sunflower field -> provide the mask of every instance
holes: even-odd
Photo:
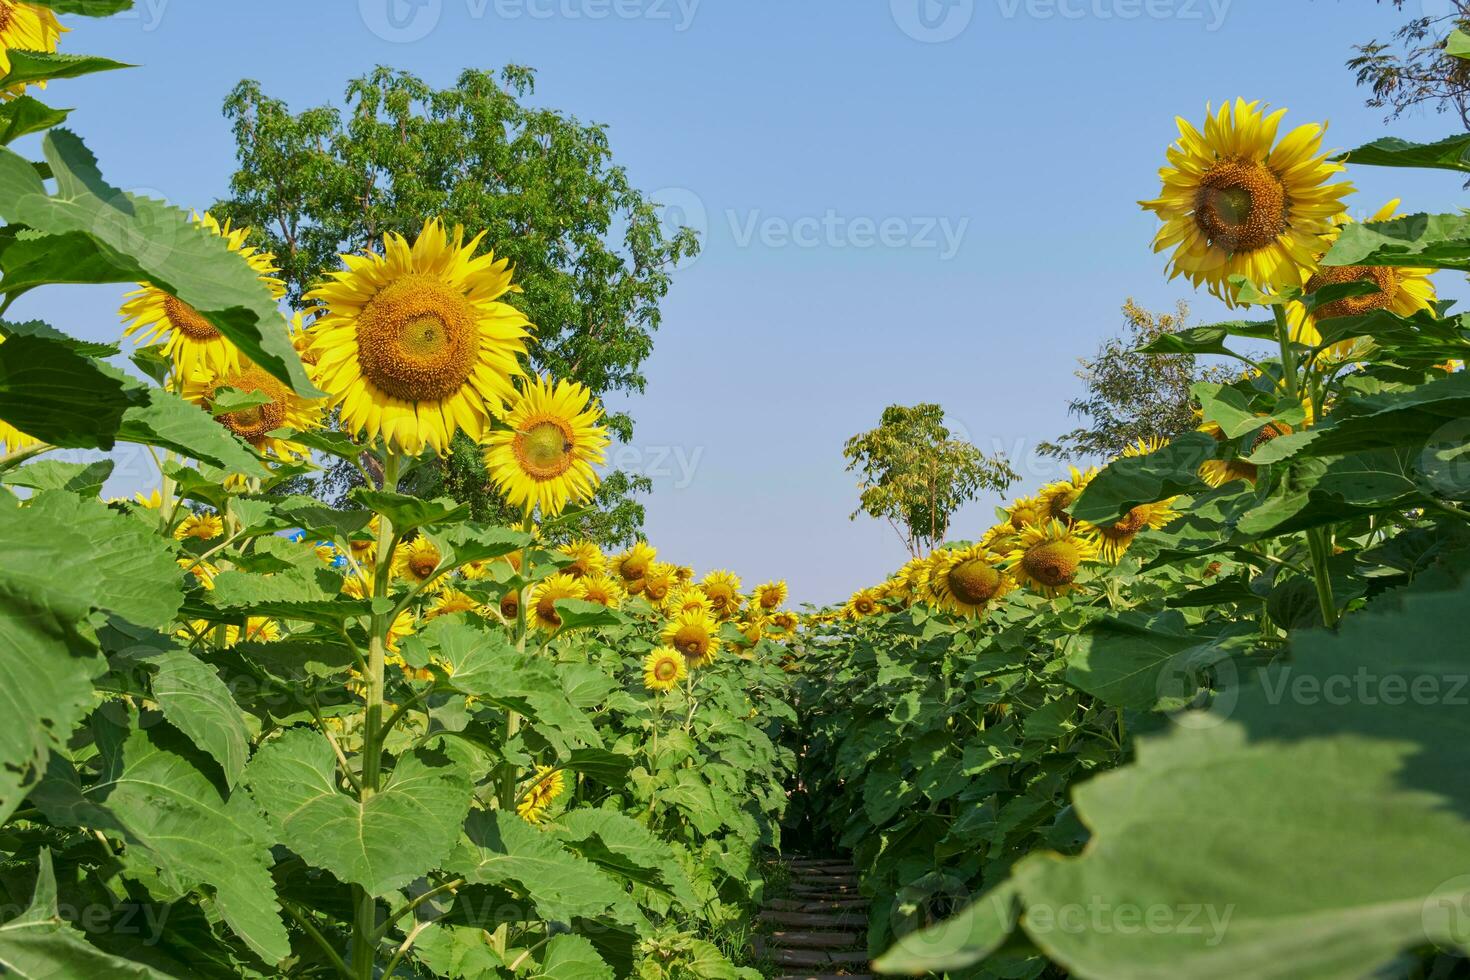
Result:
[[[759,980],[755,909],[779,890],[783,854],[851,859],[870,910],[865,939],[877,973],[971,977],[1459,977],[1470,949],[1470,375],[1470,322],[1436,297],[1431,272],[1470,272],[1470,217],[1396,213],[1396,201],[1351,222],[1349,167],[1421,167],[1470,174],[1470,135],[1424,145],[1386,138],[1341,155],[1323,148],[1324,126],[1283,127],[1284,112],[1240,100],[1209,110],[1202,130],[1181,118],[1151,210],[1171,272],[1239,309],[1240,319],[1164,334],[1147,353],[1211,355],[1238,366],[1228,381],[1197,384],[1198,430],[1148,441],[1007,504],[994,525],[914,560],[835,609],[794,612],[784,581],[755,585],[640,541],[613,555],[570,531],[596,491],[611,439],[601,405],[584,386],[527,369],[537,328],[518,307],[516,272],[481,234],[436,220],[348,256],[287,315],[275,257],[230,223],[117,189],[41,89],[122,64],[64,52],[57,13],[110,16],[129,0],[0,0],[0,793],[0,974],[22,977],[520,977],[556,980]],[[51,285],[128,284],[118,343],[82,342],[46,321],[5,319],[15,300]],[[477,443],[495,492],[522,517],[513,528],[475,522],[466,503],[404,491],[459,436]],[[126,445],[151,460],[157,487],[127,499],[103,499],[117,449]],[[301,477],[345,465],[361,479],[342,507],[299,492]]]

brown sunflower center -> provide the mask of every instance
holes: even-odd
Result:
[[[1266,444],[1281,436],[1292,434],[1291,426],[1278,422],[1271,422],[1262,427],[1253,440],[1250,451],[1252,453]]]
[[[680,628],[675,635],[672,646],[689,658],[703,657],[708,650],[710,638],[704,629],[698,626],[687,625]]]
[[[1079,495],[1079,491],[1069,489],[1052,497],[1048,506],[1048,515],[1052,518],[1068,524],[1072,524],[1072,519],[1067,510],[1076,500]]]
[[[1115,523],[1105,530],[1108,536],[1117,538],[1130,537],[1139,533],[1147,525],[1148,517],[1144,507],[1135,507],[1121,520]]]
[[[957,565],[950,570],[948,578],[950,591],[960,602],[971,605],[983,604],[993,599],[1002,584],[1000,574],[988,563],[979,559],[971,559]]]
[[[545,419],[534,423],[523,430],[516,432],[513,441],[513,450],[522,470],[534,480],[543,481],[555,479],[566,473],[573,463],[572,448],[573,448],[571,430],[558,420]]]
[[[9,27],[13,18],[13,4],[8,0],[0,0],[0,31],[3,31]]]
[[[215,339],[221,336],[217,329],[190,305],[170,295],[164,295],[164,312],[171,326],[190,340],[201,342]]]
[[[1250,253],[1274,243],[1288,226],[1288,204],[1284,185],[1271,170],[1261,163],[1236,160],[1222,160],[1202,176],[1196,197],[1194,216],[1197,225],[1213,245],[1232,253]]]
[[[478,359],[479,335],[474,309],[463,295],[435,277],[416,273],[400,276],[379,291],[358,316],[356,330],[359,366],[365,379],[392,397],[411,402],[442,400],[454,394],[467,382]]]
[[[499,603],[499,608],[502,616],[508,619],[517,617],[519,609],[519,594],[515,591],[509,591],[502,596]]]
[[[678,674],[678,666],[677,662],[671,659],[666,658],[659,661],[655,667],[655,676],[659,681],[666,682],[674,680]]]
[[[242,438],[256,446],[262,445],[268,433],[283,427],[286,422],[286,403],[288,393],[283,384],[261,370],[253,368],[220,378],[213,390],[229,387],[248,394],[259,394],[271,399],[266,403],[218,416],[217,421]]]
[[[642,579],[646,574],[649,564],[647,559],[632,557],[623,562],[620,567],[620,573],[625,580],[632,581]]]
[[[417,579],[426,579],[438,567],[438,556],[431,553],[420,553],[412,556],[407,564],[410,571]]]
[[[1314,315],[1320,320],[1364,314],[1376,310],[1389,308],[1396,296],[1399,286],[1399,276],[1396,270],[1390,267],[1364,266],[1343,266],[1339,267],[1323,267],[1308,280],[1305,289],[1309,294],[1326,286],[1359,282],[1373,282],[1379,291],[1363,295],[1346,297],[1318,307]]]
[[[670,591],[671,585],[669,581],[661,579],[645,581],[645,585],[644,590],[646,597],[653,601],[661,601],[665,599]]]
[[[870,615],[875,609],[875,603],[871,598],[865,597],[854,600],[854,607],[861,615]]]
[[[1058,587],[1070,584],[1075,579],[1080,563],[1080,555],[1073,545],[1064,541],[1055,541],[1034,546],[1026,552],[1022,559],[1022,566],[1032,578],[1046,586]]]
[[[536,605],[537,614],[540,619],[554,626],[561,626],[561,619],[555,608],[554,602],[562,596],[548,595],[541,598]]]
[[[778,591],[774,590],[767,590],[760,595],[760,605],[766,609],[773,609],[781,602],[781,597]]]

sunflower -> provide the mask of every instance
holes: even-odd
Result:
[[[932,590],[940,607],[958,616],[976,618],[986,613],[992,603],[1013,589],[1015,585],[1009,574],[1001,567],[1002,557],[980,545],[964,548],[945,551],[943,560],[938,563],[933,578]]]
[[[372,593],[372,583],[362,574],[354,570],[344,576],[341,587],[341,593],[351,598],[361,600],[368,598]]]
[[[1437,293],[1429,277],[1435,270],[1427,268],[1349,265],[1345,266],[1325,266],[1302,270],[1303,292],[1310,294],[1326,286],[1357,282],[1372,282],[1379,290],[1365,295],[1347,297],[1322,305],[1309,315],[1303,302],[1294,301],[1287,306],[1287,315],[1293,339],[1310,346],[1322,343],[1317,323],[1331,318],[1361,315],[1383,309],[1407,317],[1423,310],[1433,310]],[[1342,215],[1326,238],[1318,260],[1340,236],[1342,228],[1353,222],[1350,216]],[[1370,218],[1370,222],[1386,221],[1394,217],[1400,202],[1396,199],[1390,201]],[[1339,361],[1351,353],[1355,343],[1350,340],[1333,345],[1331,355]]]
[[[443,575],[435,576],[435,572],[443,559],[437,546],[425,536],[420,535],[409,542],[400,544],[393,554],[392,573],[395,578],[415,586],[421,586],[436,592],[448,586],[447,578]]]
[[[386,637],[386,644],[389,651],[396,653],[399,649],[402,641],[416,632],[416,625],[413,613],[409,610],[405,609],[398,614],[390,625]]]
[[[661,606],[677,586],[676,568],[668,563],[654,562],[649,567],[641,582],[641,592],[652,605]]]
[[[697,668],[707,666],[717,658],[721,644],[718,634],[719,624],[714,617],[706,613],[691,610],[682,612],[670,619],[662,633],[662,641],[685,656],[691,667]]]
[[[558,553],[572,560],[572,564],[562,567],[562,572],[578,579],[603,574],[608,560],[597,544],[586,540],[578,540],[559,546]]]
[[[644,541],[637,541],[628,549],[612,558],[611,563],[611,570],[619,576],[627,584],[629,593],[636,594],[642,591],[641,581],[657,557],[657,550]]]
[[[427,622],[441,616],[465,612],[478,612],[482,605],[470,596],[456,589],[446,587],[430,604],[425,610],[424,617]]]
[[[785,581],[774,581],[759,586],[755,589],[750,602],[751,607],[763,614],[769,614],[780,608],[788,598],[788,588]]]
[[[1046,486],[1037,497],[1046,518],[1058,520],[1070,526],[1075,522],[1068,509],[1079,499],[1086,488],[1099,471],[1095,466],[1083,472],[1074,466],[1070,468],[1070,479],[1054,482]]]
[[[738,612],[742,601],[741,592],[742,583],[739,577],[727,570],[716,570],[708,573],[701,582],[702,590],[710,602],[712,611],[719,620],[726,620],[733,618]]]
[[[882,611],[881,598],[875,589],[867,588],[854,593],[843,607],[843,617],[849,620],[856,621],[876,615]]]
[[[245,394],[262,396],[270,400],[263,404],[216,416],[216,421],[251,445],[259,452],[287,461],[309,457],[309,449],[273,435],[276,430],[286,428],[302,431],[320,427],[322,418],[321,402],[302,398],[276,378],[243,358],[238,358],[232,367],[223,368],[206,366],[197,368],[186,377],[183,394],[186,399],[209,411],[220,389],[234,389]]]
[[[12,70],[11,50],[52,53],[57,51],[61,34],[71,30],[60,24],[56,16],[50,9],[12,0],[0,0],[0,76],[9,74]],[[24,82],[0,92],[0,99],[10,99],[23,93],[25,86]],[[47,83],[43,81],[32,83],[43,90]]]
[[[621,581],[605,574],[597,574],[580,579],[584,589],[584,598],[590,602],[594,602],[612,609],[620,608],[626,594]]]
[[[775,614],[771,619],[772,624],[779,629],[788,633],[794,632],[800,627],[800,618],[796,613],[789,611],[782,611]]]
[[[602,410],[593,403],[591,393],[581,384],[564,380],[554,383],[540,375],[527,381],[520,396],[513,402],[505,420],[508,427],[490,432],[484,461],[496,485],[510,505],[522,511],[538,505],[544,517],[556,516],[571,502],[591,500],[600,479],[592,467],[603,464],[609,437],[601,424]]]
[[[191,513],[182,520],[174,533],[174,537],[178,540],[193,539],[201,541],[207,541],[218,537],[223,534],[223,521],[218,515],[211,513],[205,513],[195,514]]]
[[[765,634],[766,620],[759,616],[755,616],[743,622],[738,623],[737,627],[743,636],[743,648],[753,647],[761,641]]]
[[[377,540],[380,529],[380,518],[375,513],[366,527],[350,538],[348,542],[350,554],[353,561],[362,566],[369,565],[376,560]]]
[[[555,607],[555,601],[562,599],[585,599],[585,589],[579,580],[563,573],[558,573],[540,582],[532,589],[528,602],[528,610],[532,624],[543,630],[552,631],[561,628],[562,620]]]
[[[549,807],[564,791],[564,779],[562,770],[546,766],[538,766],[535,772],[532,784],[522,792],[517,808],[517,814],[530,824],[539,824],[544,818]]]
[[[206,590],[214,590],[214,581],[220,571],[218,567],[210,562],[182,557],[177,559],[178,566],[191,576]]]
[[[691,585],[674,589],[669,595],[664,605],[664,611],[669,615],[676,615],[681,612],[693,610],[712,615],[714,614],[713,604],[702,588],[696,585]]]
[[[656,692],[666,692],[674,689],[688,677],[688,664],[685,657],[675,650],[665,647],[649,653],[643,664],[645,689]]]
[[[282,635],[280,624],[274,620],[264,617],[247,617],[243,635],[245,642],[268,643],[278,641]],[[175,636],[186,641],[191,641],[212,634],[217,625],[206,620],[192,620],[187,627],[176,631]],[[225,627],[225,647],[231,647],[242,641],[242,632],[238,625],[230,624]]]
[[[1120,520],[1112,524],[1096,526],[1095,530],[1100,541],[1102,558],[1116,565],[1139,534],[1149,528],[1160,529],[1180,515],[1171,507],[1174,497],[1164,501],[1134,507]]]
[[[516,589],[508,589],[501,596],[498,602],[497,607],[503,619],[510,623],[518,620],[521,598],[520,591]]]
[[[1013,531],[1019,532],[1027,528],[1039,525],[1049,519],[1046,506],[1039,497],[1024,497],[1016,500],[1005,510],[1006,516]]]
[[[314,379],[340,408],[343,429],[352,434],[365,432],[370,441],[382,436],[389,446],[415,456],[429,446],[442,455],[459,429],[480,442],[492,416],[517,397],[512,379],[524,373],[520,362],[531,327],[525,316],[500,298],[515,290],[507,260],[496,261],[492,252],[475,258],[484,233],[465,243],[462,227],[448,233],[441,221],[429,220],[413,245],[396,232],[384,235],[382,254],[343,256],[345,267],[306,296],[325,305],[325,313],[311,326],[312,351],[317,359]]]
[[[124,336],[136,336],[140,344],[163,343],[162,354],[171,359],[178,375],[186,381],[200,372],[234,372],[242,369],[242,358],[237,348],[191,306],[158,288],[142,283],[138,290],[127,295],[120,312],[125,321]],[[228,221],[221,225],[211,214],[194,216],[194,224],[223,239],[229,250],[241,256],[278,300],[285,294],[284,284],[275,277],[274,256],[246,245],[251,229],[233,229]]]
[[[913,557],[894,576],[894,585],[890,592],[892,596],[902,599],[907,604],[929,601],[929,585],[930,563],[928,559],[923,557]]]
[[[1121,458],[1135,458],[1147,456],[1159,451],[1169,445],[1169,440],[1156,435],[1145,438],[1141,437],[1126,447],[1121,454]]]
[[[1206,460],[1198,469],[1198,475],[1202,482],[1216,489],[1239,479],[1254,485],[1258,478],[1258,466],[1242,458],[1233,457],[1229,459]],[[1272,421],[1264,425],[1257,433],[1249,451],[1252,452],[1278,437],[1292,433],[1292,427],[1279,421]],[[1207,422],[1198,430],[1211,435],[1219,442],[1227,441],[1222,429],[1217,423]]]
[[[1010,573],[1019,584],[1052,598],[1068,594],[1076,588],[1076,580],[1082,564],[1096,559],[1100,547],[1092,536],[1067,527],[1058,521],[1050,521],[1043,525],[1026,529],[1021,535],[1016,548],[1008,557]]]
[[[675,569],[675,575],[678,582],[682,585],[686,585],[692,582],[695,574],[694,569],[689,566],[677,566]]]
[[[1273,288],[1301,285],[1301,269],[1313,267],[1337,216],[1344,211],[1342,199],[1354,189],[1347,183],[1328,184],[1328,180],[1346,169],[1322,150],[1323,124],[1297,126],[1277,144],[1276,138],[1285,109],[1266,115],[1261,103],[1238,100],[1215,111],[1209,109],[1203,135],[1188,120],[1176,119],[1181,138],[1167,150],[1169,165],[1159,171],[1163,189],[1157,199],[1139,202],[1164,222],[1153,243],[1156,253],[1173,247],[1169,278],[1182,275],[1197,287],[1202,284],[1231,306],[1235,293],[1228,283],[1229,276],[1241,275],[1258,287]]]

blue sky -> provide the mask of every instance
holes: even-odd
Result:
[[[533,65],[540,73],[535,101],[608,126],[614,154],[635,184],[705,231],[704,254],[677,274],[650,364],[648,393],[627,403],[640,425],[618,459],[655,477],[646,530],[670,560],[737,571],[749,583],[786,576],[798,601],[829,602],[880,579],[906,557],[886,524],[849,520],[857,492],[840,454],[845,438],[874,424],[886,404],[938,401],[977,445],[1009,453],[1028,492],[1055,474],[1057,463],[1032,457],[1034,444],[1071,427],[1065,403],[1080,392],[1075,362],[1120,328],[1125,296],[1157,309],[1192,298],[1198,323],[1223,318],[1220,306],[1163,277],[1164,261],[1148,247],[1156,224],[1135,202],[1152,194],[1176,113],[1198,120],[1206,103],[1240,95],[1291,108],[1288,121],[1330,120],[1329,143],[1345,149],[1389,133],[1423,140],[1449,134],[1454,120],[1430,114],[1385,127],[1380,111],[1365,108],[1344,62],[1353,43],[1388,34],[1403,15],[1361,0],[139,0],[135,13],[103,22],[71,18],[66,50],[105,54],[143,67],[52,86],[48,101],[67,106],[114,184],[201,208],[226,192],[233,144],[219,105],[236,81],[249,76],[297,108],[340,100],[346,80],[384,63],[447,85],[465,66]],[[1395,195],[1411,210],[1451,210],[1465,200],[1456,176],[1354,169],[1354,212],[1370,212]],[[46,317],[80,337],[114,339],[118,290],[94,288],[31,296],[12,315]],[[993,498],[966,508],[954,533],[975,535],[992,521]],[[123,460],[111,490],[133,489],[151,478],[141,462]],[[1464,283],[1441,280],[1442,293],[1462,296]],[[1433,13],[1443,0],[1409,0]]]

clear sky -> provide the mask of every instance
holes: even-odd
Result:
[[[136,63],[141,69],[52,85],[49,102],[78,107],[71,124],[91,143],[112,183],[200,208],[224,194],[234,160],[220,102],[237,80],[251,76],[295,108],[340,101],[346,80],[384,63],[448,85],[465,66],[531,65],[540,71],[535,101],[608,126],[614,153],[636,184],[704,232],[704,254],[677,274],[648,371],[648,393],[631,401],[637,437],[618,457],[656,478],[646,529],[665,557],[700,568],[731,567],[748,582],[786,576],[798,601],[828,602],[881,579],[906,557],[896,536],[881,522],[848,520],[857,493],[840,448],[892,402],[938,401],[976,444],[1011,455],[1029,492],[1054,475],[1057,463],[1033,457],[1035,443],[1072,427],[1065,404],[1080,391],[1075,362],[1120,328],[1125,296],[1157,309],[1192,296],[1187,285],[1167,283],[1149,245],[1156,223],[1135,202],[1153,195],[1176,113],[1200,120],[1206,102],[1241,96],[1291,108],[1287,122],[1330,119],[1329,143],[1345,149],[1389,133],[1420,140],[1449,134],[1454,120],[1430,115],[1385,126],[1381,111],[1366,109],[1344,62],[1353,43],[1388,34],[1404,15],[1365,0],[139,0],[135,14],[103,22],[73,18],[64,48]],[[1452,210],[1466,199],[1456,176],[1355,168],[1359,215],[1398,195],[1411,210]],[[118,290],[88,289],[18,303],[13,316],[45,316],[77,336],[114,339]],[[992,521],[993,499],[963,511],[954,534],[975,535]],[[111,490],[133,489],[149,476],[137,460],[122,465]],[[1222,307],[1197,296],[1197,321],[1224,318]],[[1411,13],[1435,12],[1443,0],[1410,0]],[[1440,282],[1444,294],[1463,295],[1463,282]]]

